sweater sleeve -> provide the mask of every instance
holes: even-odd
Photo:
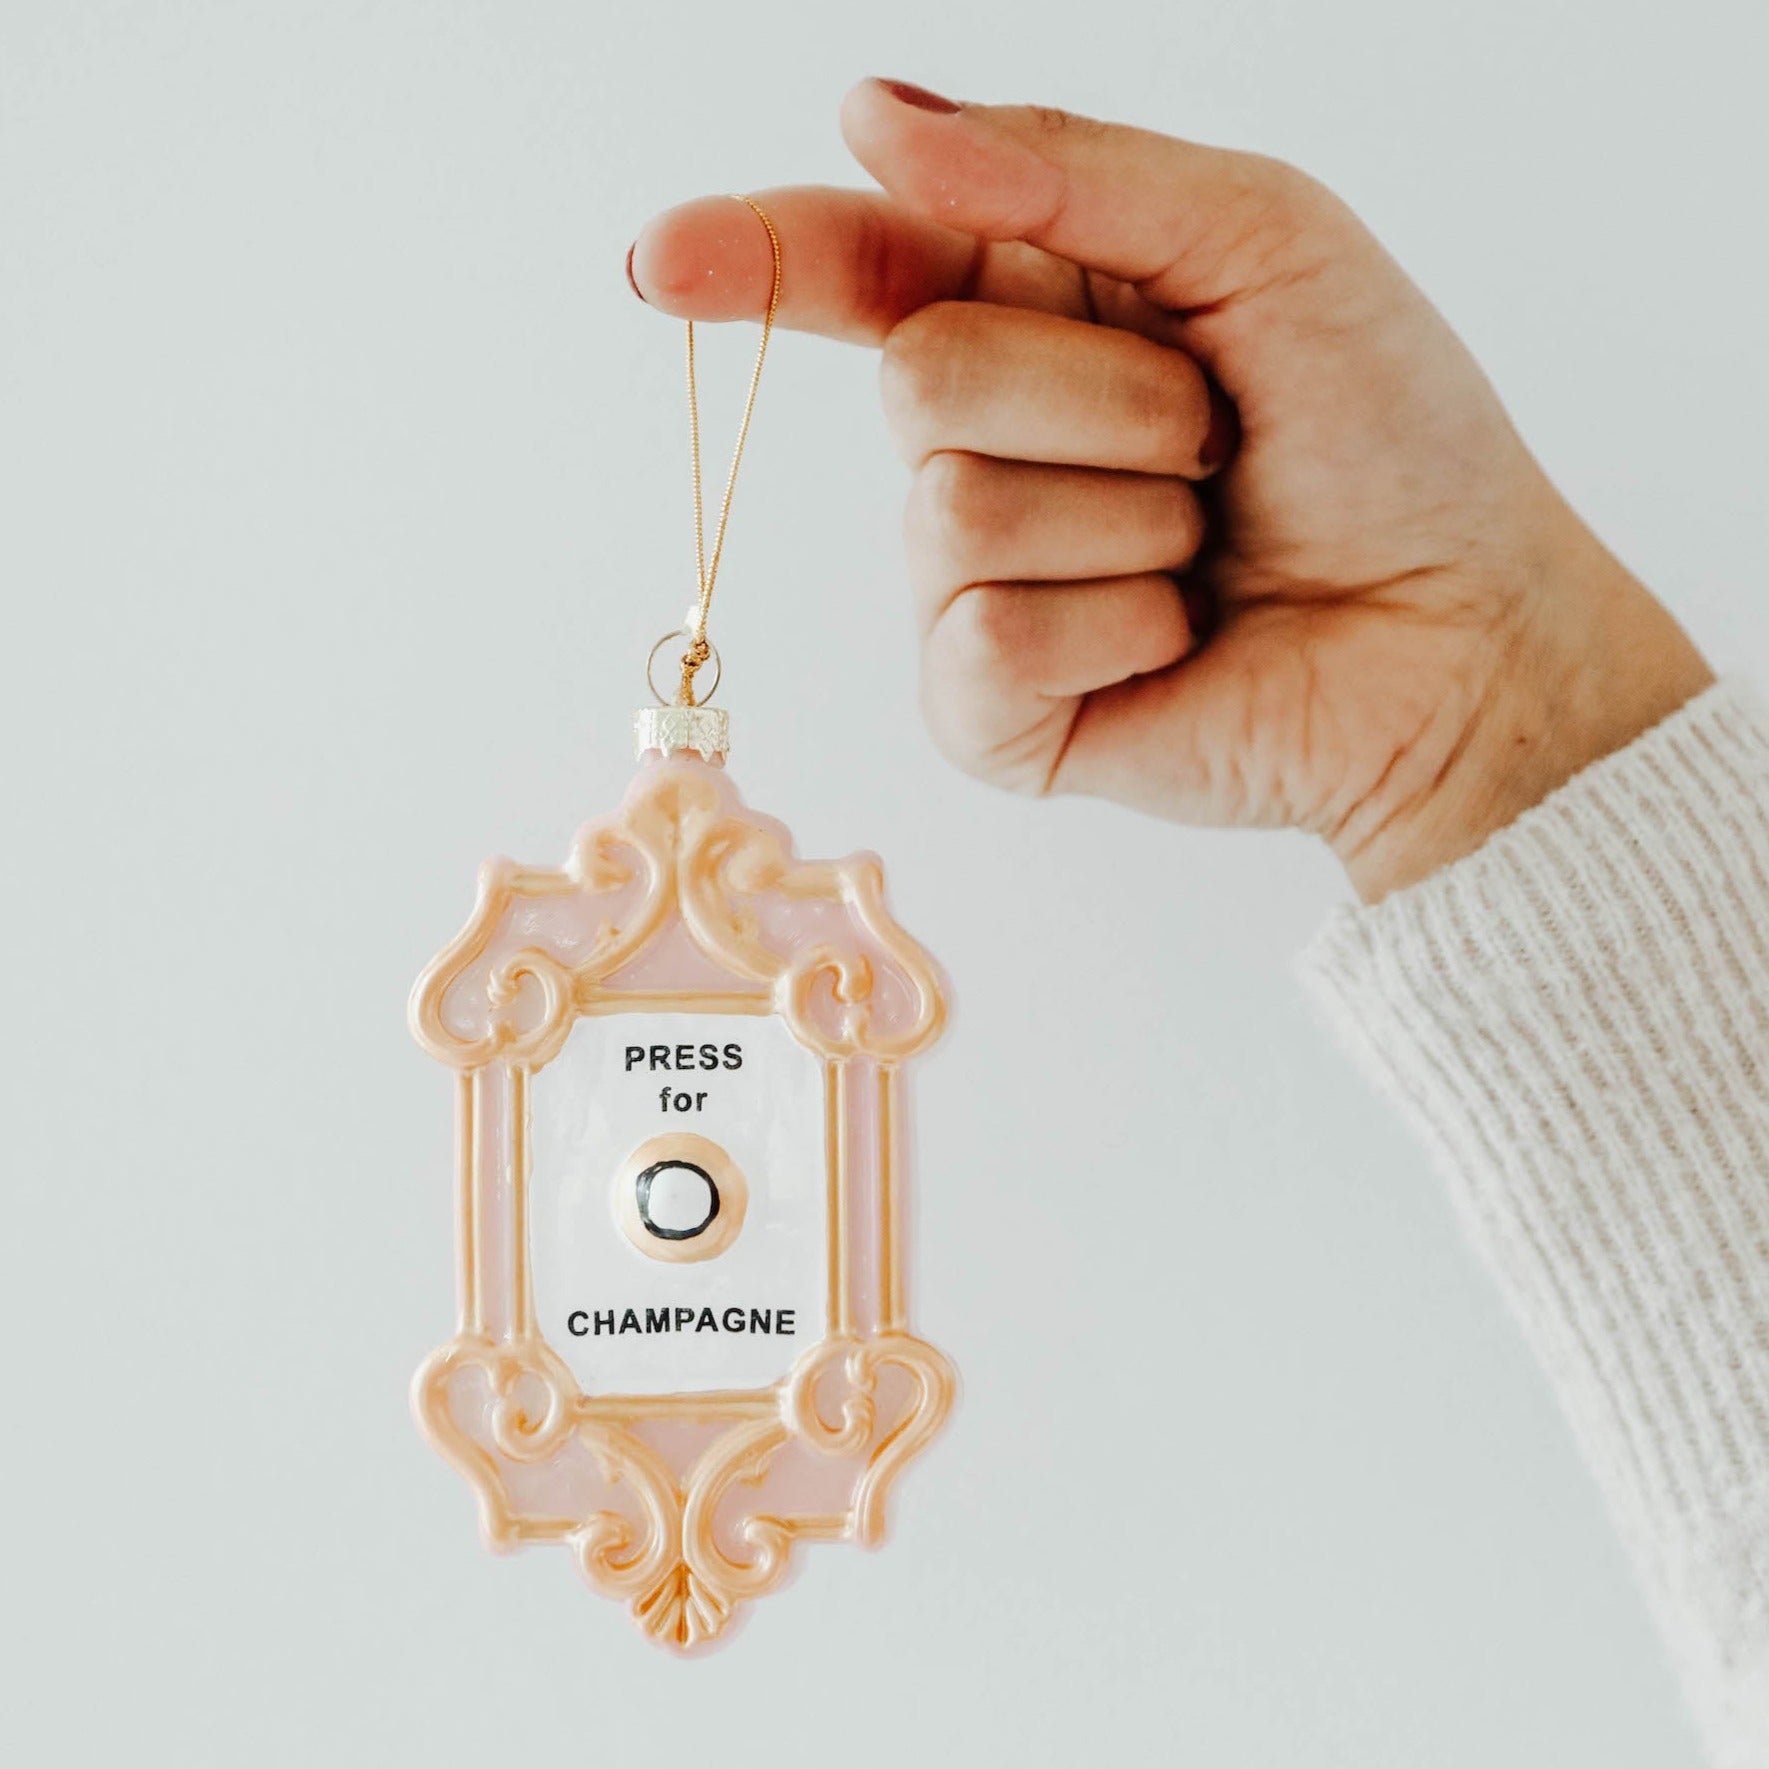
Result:
[[[1468,1231],[1540,1358],[1634,1560],[1717,1766],[1769,1766],[1769,713],[1748,688],[1726,681],[1576,779],[1460,863],[1372,907],[1339,909],[1299,961],[1303,979],[1352,1055],[1424,1136]]]

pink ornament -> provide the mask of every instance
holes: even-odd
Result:
[[[779,1585],[799,1541],[880,1541],[893,1480],[938,1430],[955,1396],[952,1365],[909,1329],[906,1301],[905,1066],[940,1036],[946,1010],[939,970],[887,913],[878,860],[800,861],[783,826],[748,810],[717,762],[651,751],[616,814],[585,827],[561,870],[488,862],[470,922],[418,979],[410,1010],[417,1041],[457,1073],[459,1329],[417,1372],[413,1402],[426,1437],[474,1486],[487,1544],[564,1543],[596,1590],[623,1600],[652,1639],[684,1652],[720,1639],[742,1605]],[[669,749],[711,721],[707,709],[655,709],[650,730]]]

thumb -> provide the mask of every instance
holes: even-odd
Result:
[[[1327,189],[1282,161],[1218,149],[1040,107],[960,104],[905,83],[872,79],[851,90],[842,107],[843,134],[856,158],[902,206],[939,223],[986,239],[1022,241],[1136,286],[1148,301],[1177,312],[1221,303],[1284,276],[1302,262],[1316,263],[1365,233]]]

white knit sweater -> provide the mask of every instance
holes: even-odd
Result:
[[[1723,682],[1624,750],[1595,765],[1464,861],[1372,907],[1340,910],[1301,959],[1302,974],[1346,1043],[1427,1139],[1469,1230],[1540,1356],[1639,1570],[1717,1765],[1769,1767],[1769,713],[1745,687]]]

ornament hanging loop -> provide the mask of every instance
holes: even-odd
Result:
[[[660,655],[691,632],[691,627],[685,626],[665,634],[655,642],[647,659],[646,672],[647,684],[657,704],[663,706],[686,704],[677,696],[674,700],[659,691],[655,678],[656,665]],[[705,707],[717,693],[722,677],[722,659],[717,647],[708,640],[706,661],[710,661],[713,666],[711,682],[692,704]]]
[[[767,234],[773,261],[769,298],[718,516],[710,559],[706,550],[699,408],[695,355],[695,332],[692,320],[686,325],[686,379],[689,411],[698,597],[686,632],[690,642],[682,657],[676,705],[691,709],[697,705],[695,678],[701,668],[715,655],[706,635],[711,601],[723,550],[735,487],[780,298],[782,259],[780,240],[773,223],[761,207],[746,195],[733,198],[754,212]]]

